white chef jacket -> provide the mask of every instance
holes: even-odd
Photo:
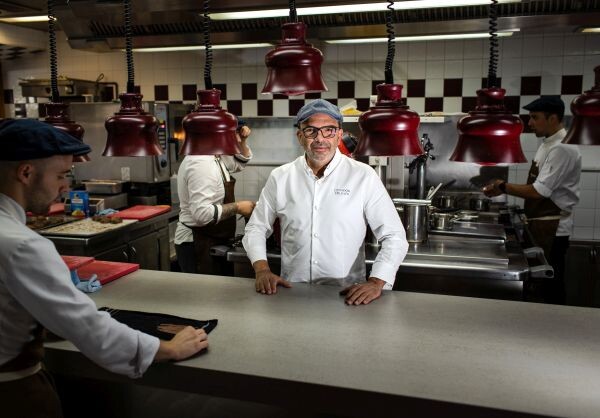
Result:
[[[579,201],[580,192],[581,156],[577,146],[560,143],[566,135],[565,129],[561,129],[553,135],[544,139],[533,160],[539,166],[539,174],[533,185],[534,189],[541,195],[552,200],[564,213],[559,222],[556,236],[571,236],[573,221],[572,209]]]
[[[197,155],[187,155],[183,160],[178,171],[177,186],[180,203],[179,221],[175,232],[174,243],[178,245],[185,242],[193,242],[193,231],[181,223],[191,226],[204,226],[218,221],[222,213],[222,207],[225,191],[219,163],[215,156]],[[244,169],[248,161],[252,158],[252,153],[248,158],[241,154],[233,156],[220,156],[220,162],[227,181],[230,180],[230,173],[238,172]]]
[[[408,247],[404,229],[393,203],[380,179],[370,166],[346,157],[337,151],[327,167],[322,178],[316,177],[303,156],[292,162],[274,169],[268,179],[246,228],[243,243],[251,262],[266,260],[266,238],[271,234],[274,221],[279,217],[281,228],[281,277],[289,281],[346,285],[365,280],[364,242],[367,223],[382,246],[372,267],[371,276],[384,280],[387,288],[391,288],[395,280],[396,271],[407,253]]]
[[[73,342],[83,354],[99,365],[113,372],[139,378],[152,362],[159,347],[159,342],[157,338],[132,329],[114,320],[105,312],[99,312],[92,300],[73,285],[68,268],[57,252],[52,242],[26,227],[26,214],[19,204],[9,197],[0,193],[0,301],[0,365],[6,363],[17,356],[25,344],[33,339],[32,334],[37,325],[36,321],[52,332]]]

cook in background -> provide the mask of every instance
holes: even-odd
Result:
[[[395,280],[395,274],[408,249],[405,232],[392,201],[380,179],[372,168],[345,156],[337,149],[344,132],[341,127],[343,119],[339,109],[328,101],[317,99],[301,108],[295,120],[297,138],[306,153],[294,161],[274,169],[268,179],[246,228],[243,243],[256,274],[255,291],[265,294],[276,294],[278,285],[291,287],[291,281],[346,286],[341,292],[346,295],[346,303],[356,305],[369,303],[380,296],[383,288],[391,289]],[[266,257],[266,238],[272,233],[274,221],[278,218],[281,225],[281,277],[271,272]],[[364,242],[367,223],[381,244],[381,248],[373,265],[370,277],[366,280]]]
[[[509,183],[503,180],[495,180],[482,189],[487,196],[496,196],[504,193],[525,199],[524,208],[528,221],[528,228],[536,245],[543,248],[545,256],[554,269],[554,279],[547,279],[543,285],[543,298],[546,303],[565,304],[565,286],[564,279],[565,257],[569,244],[569,238],[573,225],[572,209],[579,201],[580,189],[579,185],[581,170],[581,156],[577,147],[560,143],[566,135],[562,122],[564,114],[564,102],[557,96],[542,96],[524,107],[530,114],[528,125],[538,138],[544,138],[532,162],[526,185]]]
[[[236,180],[229,173],[242,171],[253,155],[246,142],[251,132],[249,127],[239,124],[237,135],[241,153],[234,156],[224,156],[188,155],[183,159],[178,172],[178,193],[180,201],[180,212],[174,240],[178,262],[182,271],[188,273],[227,275],[233,275],[233,267],[223,256],[210,256],[210,248],[219,245],[228,245],[230,240],[235,236],[237,214],[249,217],[256,203],[252,201],[235,201],[234,189]]]
[[[45,123],[28,119],[3,121],[0,125],[0,229],[2,233],[0,237],[0,405],[3,417],[62,417],[60,402],[54,390],[51,377],[42,367],[43,351],[42,341],[44,328],[73,342],[79,350],[97,364],[113,372],[139,378],[153,361],[176,360],[185,359],[208,346],[206,332],[188,327],[176,334],[172,340],[164,341],[132,329],[112,319],[108,313],[98,311],[94,302],[72,284],[69,270],[51,242],[26,226],[26,210],[44,215],[68,188],[67,175],[71,169],[73,155],[89,154],[91,148],[71,136]]]

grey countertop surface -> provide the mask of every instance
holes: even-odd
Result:
[[[600,409],[600,311],[593,309],[404,292],[384,292],[382,298],[367,306],[347,307],[338,293],[339,288],[295,283],[293,289],[280,289],[274,297],[256,294],[252,280],[139,270],[106,286],[92,297],[98,306],[167,313],[197,319],[217,318],[220,324],[210,335],[209,352],[183,362],[153,366],[139,383],[192,392],[197,392],[291,406],[310,400],[321,403],[322,408],[341,416],[388,416],[394,410],[394,416],[513,416],[533,414],[552,416],[597,416]],[[68,342],[46,344],[49,370],[111,380],[117,377],[92,365]]]

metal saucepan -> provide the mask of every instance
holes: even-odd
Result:
[[[489,210],[490,205],[490,201],[489,199],[481,198],[471,198],[470,201],[470,209],[475,211],[479,211],[488,212]]]
[[[431,228],[434,230],[451,230],[453,227],[453,223],[456,216],[454,213],[440,212],[435,212],[437,213],[432,213],[430,217],[431,221]]]
[[[434,204],[437,208],[442,209],[452,209],[456,208],[456,197],[452,195],[438,195],[434,200]]]
[[[419,243],[427,241],[428,233],[428,224],[429,220],[428,216],[429,210],[429,204],[432,202],[428,200],[406,199],[394,199],[394,203],[404,226],[406,233],[406,238],[409,243]]]

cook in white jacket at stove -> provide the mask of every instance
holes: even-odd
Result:
[[[371,167],[342,155],[337,148],[343,132],[341,126],[343,118],[337,107],[320,98],[304,106],[296,116],[297,138],[305,150],[305,155],[272,171],[261,194],[245,232],[243,243],[256,274],[256,291],[265,294],[275,294],[278,286],[291,287],[291,282],[304,282],[345,286],[341,293],[346,295],[346,303],[353,305],[367,304],[380,297],[382,289],[392,289],[397,270],[408,250],[404,229],[392,201],[380,179]],[[266,238],[273,232],[273,224],[278,217],[281,225],[281,277],[270,271],[266,254]],[[364,242],[367,224],[381,244],[381,248],[374,262],[370,276],[366,281]]]

